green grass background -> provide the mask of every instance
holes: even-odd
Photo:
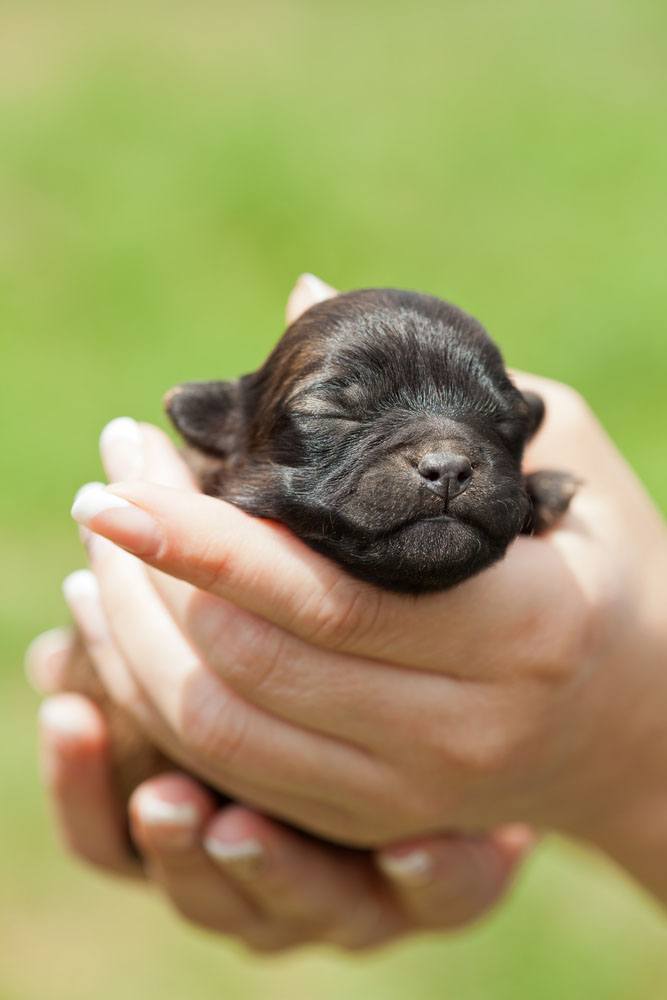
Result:
[[[37,701],[21,678],[22,649],[33,634],[64,619],[59,580],[83,562],[67,509],[77,485],[99,474],[95,440],[105,421],[121,413],[161,422],[160,397],[180,379],[233,375],[256,366],[280,333],[285,295],[298,272],[310,269],[342,288],[386,284],[417,288],[451,298],[487,323],[511,363],[572,382],[586,394],[663,509],[667,501],[665,430],[667,203],[667,6],[659,0],[563,0],[553,3],[446,0],[440,4],[293,0],[177,3],[3,0],[0,10],[0,131],[1,545],[0,999],[23,1000],[360,998],[474,1000],[652,1000],[667,995],[667,934],[656,910],[609,868],[566,845],[545,845],[527,869],[509,905],[474,932],[452,939],[423,939],[359,961],[320,951],[266,962],[182,925],[155,898],[80,870],[61,856],[49,828],[36,776],[34,717]]]

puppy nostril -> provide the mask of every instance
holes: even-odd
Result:
[[[417,466],[418,471],[422,478],[430,484],[429,488],[445,493],[452,498],[463,492],[469,484],[473,475],[472,463],[464,455],[442,452],[440,453],[430,453],[422,457]]]

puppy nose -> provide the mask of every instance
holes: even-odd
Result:
[[[468,486],[472,478],[473,472],[470,461],[463,455],[451,453],[434,453],[425,454],[420,460],[417,467],[419,473],[426,482],[430,489],[439,494],[444,494],[449,500],[461,494]]]

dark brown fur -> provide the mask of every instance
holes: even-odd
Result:
[[[370,290],[342,295],[313,307],[291,326],[259,371],[230,382],[189,383],[169,392],[167,410],[188,444],[188,457],[205,490],[255,514],[281,520],[313,547],[356,575],[381,586],[414,593],[447,588],[499,559],[518,532],[548,529],[565,512],[577,485],[566,473],[545,471],[524,478],[521,467],[524,446],[543,420],[544,406],[536,395],[519,393],[508,378],[498,351],[476,320],[452,306],[430,297],[390,290]],[[82,648],[73,661],[72,688],[88,694],[101,704],[111,721],[120,787],[124,797],[142,780],[170,765],[135,729],[131,720],[108,702]],[[418,472],[425,455],[453,451],[471,459],[471,477],[464,490],[454,496]]]
[[[389,589],[415,593],[450,587],[501,558],[516,534],[548,528],[566,509],[577,485],[571,476],[556,471],[523,477],[521,465],[524,446],[540,425],[545,408],[537,395],[520,393],[508,379],[500,353],[476,320],[450,304],[426,295],[380,288],[344,294],[314,306],[289,327],[263,367],[235,381],[188,383],[169,394],[168,413],[185,440],[206,492],[239,505],[250,513],[282,521],[306,542],[360,578]],[[462,486],[453,475],[458,467]]]

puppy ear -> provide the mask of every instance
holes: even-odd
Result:
[[[523,399],[526,404],[528,413],[528,427],[526,440],[532,438],[542,424],[545,414],[545,405],[541,397],[536,393],[529,391],[522,392]]]
[[[312,306],[327,299],[334,297],[338,294],[337,290],[314,275],[304,272],[297,280],[288,298],[286,309],[286,319],[287,325],[291,325]]]
[[[173,424],[188,444],[207,453],[217,456],[226,456],[242,448],[242,434],[243,422],[241,380],[227,381],[189,382],[174,387],[164,396],[164,407]]]

